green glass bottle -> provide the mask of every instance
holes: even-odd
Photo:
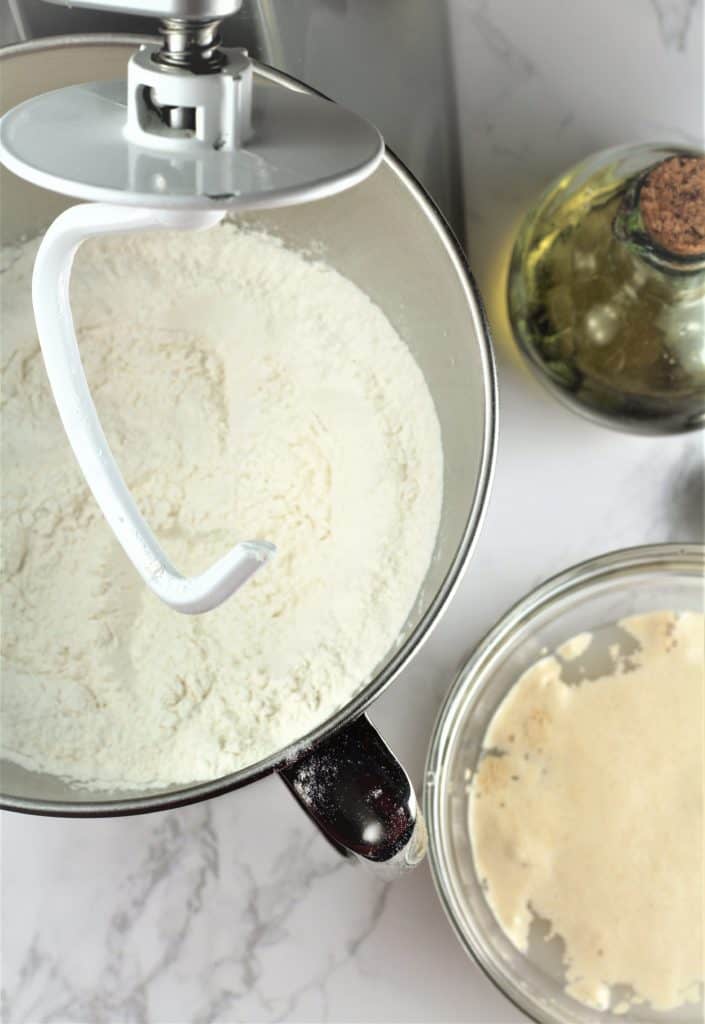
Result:
[[[610,426],[647,433],[671,433],[705,426],[705,154],[675,147],[643,145],[613,149],[595,155],[564,174],[548,188],[525,219],[514,246],[509,276],[508,295],[510,319],[520,348],[556,394],[579,411]]]

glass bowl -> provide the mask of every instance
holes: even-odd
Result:
[[[598,1021],[679,1022],[691,1024],[703,1021],[703,1005],[691,1004],[665,1014],[641,1005],[619,1015],[609,1010],[599,1011],[578,1002],[564,992],[560,955],[555,942],[530,944],[530,955],[522,954],[502,931],[489,906],[475,871],[468,826],[468,769],[476,766],[487,727],[508,690],[535,661],[575,635],[608,626],[626,616],[660,610],[702,610],[705,546],[668,544],[622,550],[582,563],[551,579],[514,606],[478,646],[450,690],[435,724],[427,764],[424,800],[430,839],[430,859],[435,883],[443,906],[461,943],[500,990],[531,1019],[542,1024],[593,1024]]]

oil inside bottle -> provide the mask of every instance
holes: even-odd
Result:
[[[646,169],[634,173],[634,147],[601,154],[596,162],[580,165],[553,184],[524,222],[514,249],[509,278],[509,311],[517,340],[532,362],[562,396],[588,414],[616,426],[646,431],[666,431],[696,428],[705,424],[705,255],[674,253],[646,238],[638,207],[639,187],[662,156],[660,151],[645,152]]]

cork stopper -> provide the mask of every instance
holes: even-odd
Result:
[[[674,255],[687,256],[705,255],[705,157],[675,156],[660,162],[648,175],[641,188],[639,195],[639,204],[643,225],[654,242]]]

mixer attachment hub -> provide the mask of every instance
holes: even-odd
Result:
[[[128,63],[126,138],[135,145],[174,151],[209,149],[216,151],[231,151],[242,146],[252,135],[252,66],[245,50],[235,49],[218,52],[222,62],[209,73],[195,72],[186,64],[166,64],[161,58],[165,51],[152,44],[147,44],[134,54]]]

